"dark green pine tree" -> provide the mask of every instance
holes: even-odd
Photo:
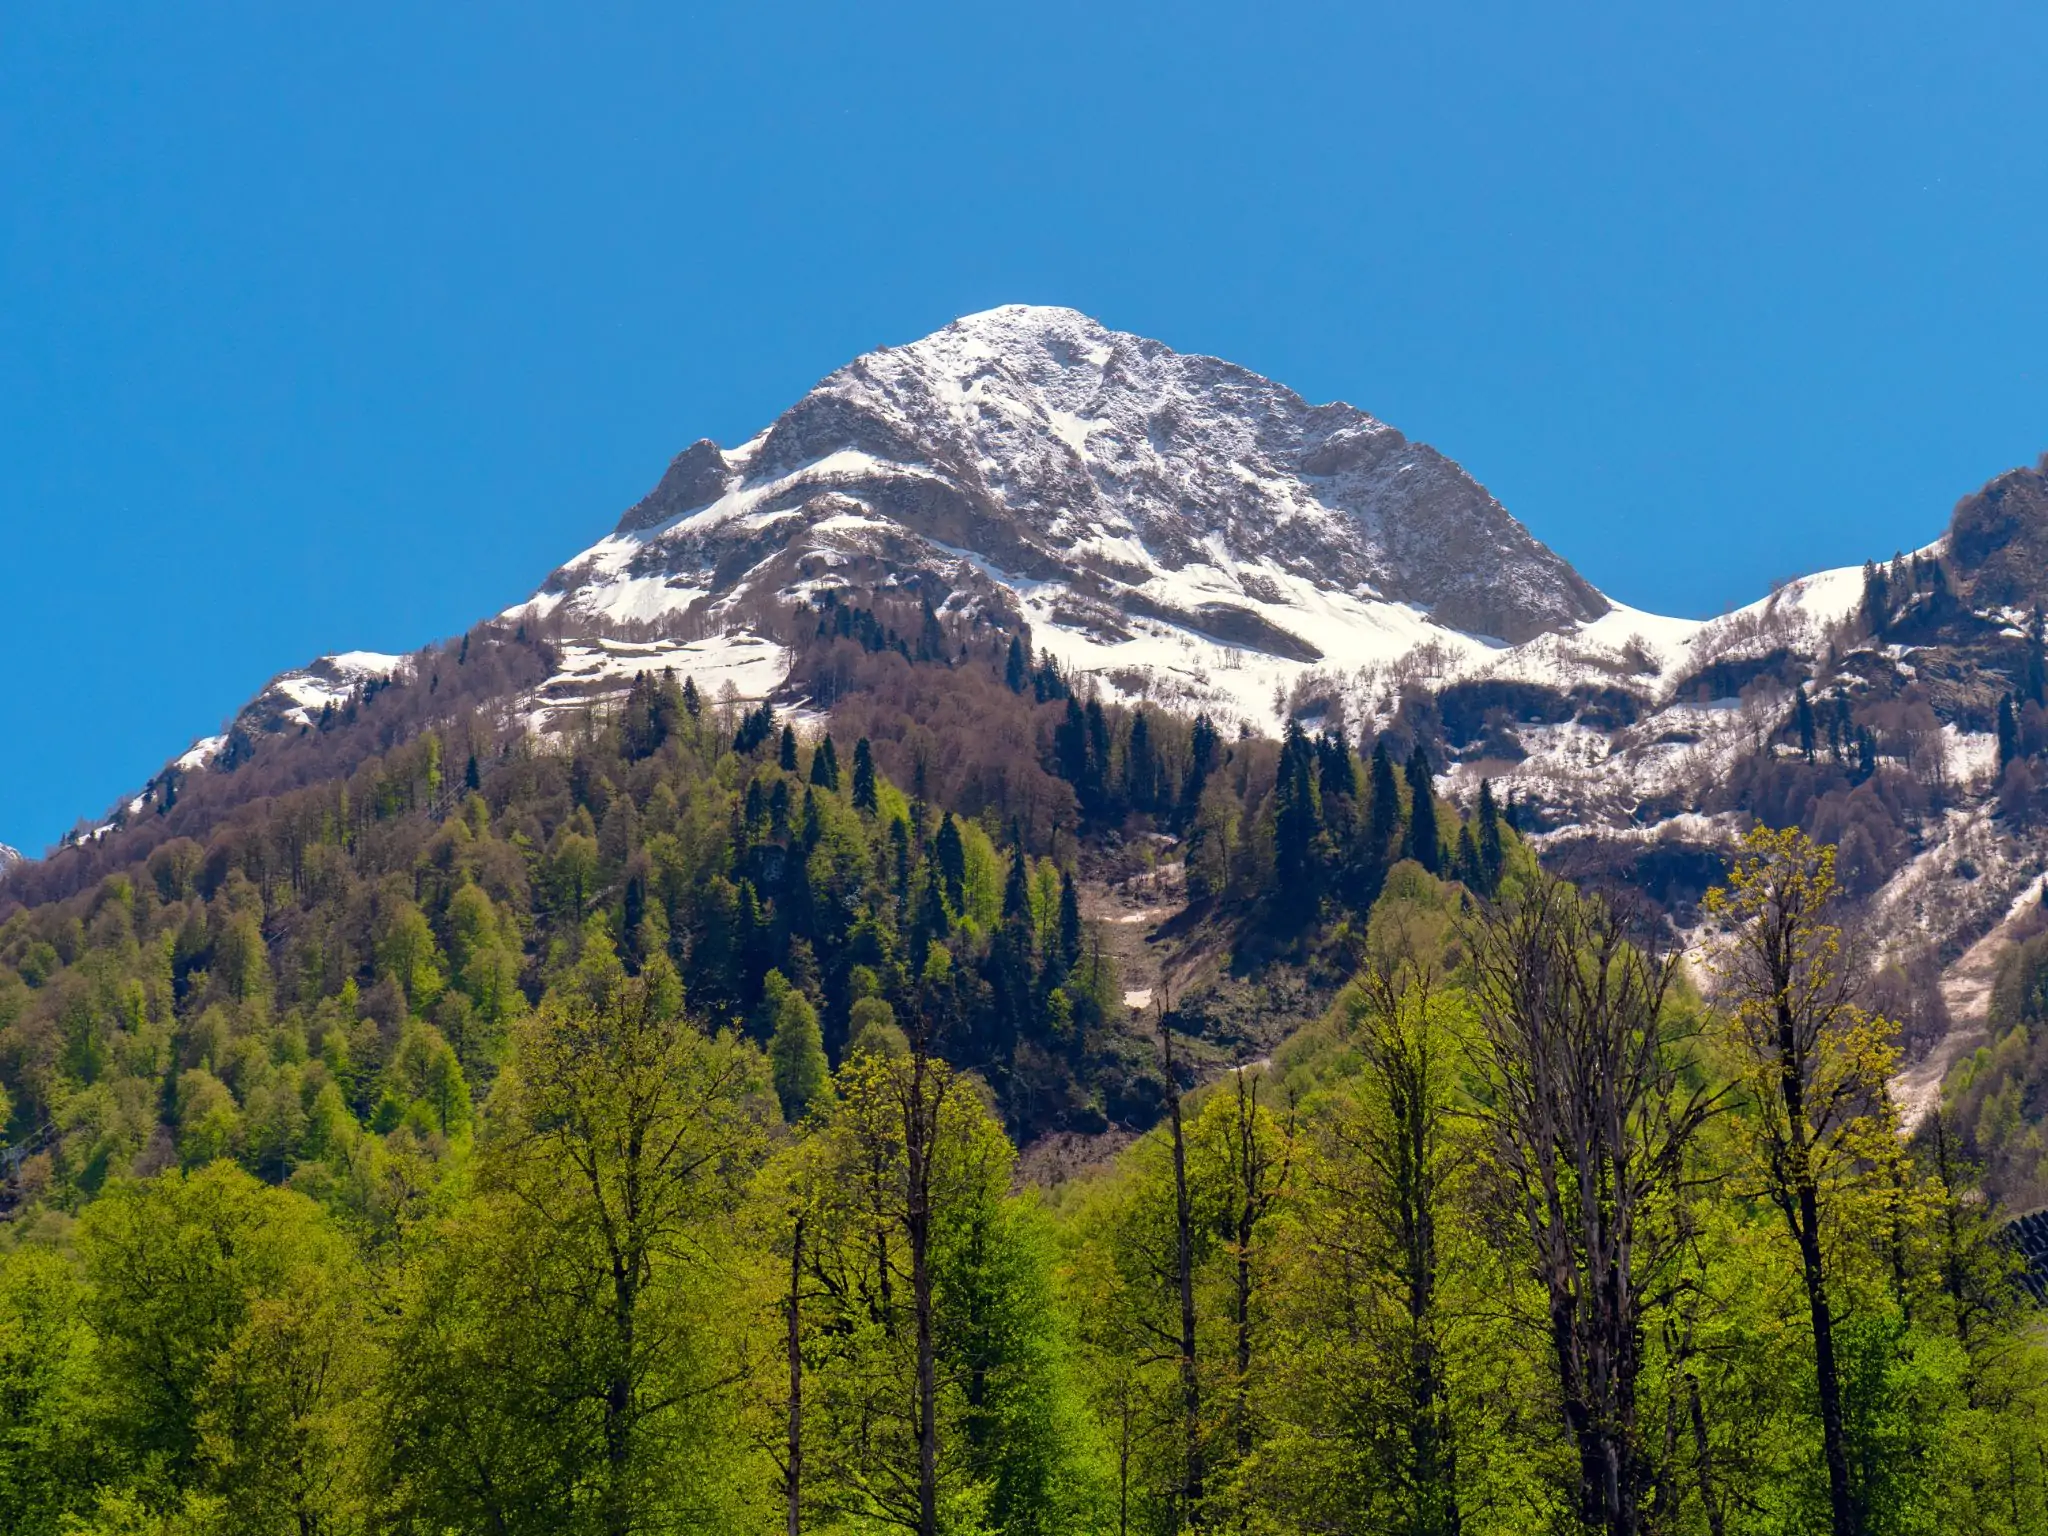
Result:
[[[1088,749],[1082,796],[1084,804],[1099,809],[1106,809],[1109,785],[1110,753],[1110,736],[1106,714],[1098,698],[1092,696],[1087,702],[1084,713],[1086,724]]]
[[[685,709],[692,719],[700,718],[702,711],[701,697],[692,678],[686,678],[682,687],[682,701]]]
[[[1381,871],[1394,859],[1402,824],[1402,812],[1397,777],[1383,738],[1375,743],[1369,766],[1369,804],[1365,848],[1368,863]]]
[[[892,818],[889,824],[890,850],[889,855],[891,882],[897,922],[900,928],[909,910],[911,889],[912,863],[908,825],[899,818]]]
[[[1484,878],[1477,844],[1471,824],[1460,822],[1455,859],[1457,879],[1471,890],[1484,893]]]
[[[798,745],[793,726],[785,724],[781,736],[778,759],[779,767],[786,772],[795,772],[798,767]]]
[[[1125,796],[1133,809],[1147,811],[1153,808],[1155,797],[1155,765],[1146,713],[1141,708],[1133,717],[1126,753],[1125,776]]]
[[[1084,810],[1086,805],[1083,789],[1088,777],[1088,735],[1085,717],[1079,702],[1069,696],[1064,717],[1054,731],[1054,762],[1059,775],[1075,788],[1077,798],[1083,798]]]
[[[1998,706],[1996,728],[1997,736],[1998,766],[2002,775],[2006,766],[2018,756],[2018,729],[2013,696],[2009,693],[2002,697]]]
[[[1314,749],[1298,721],[1288,722],[1276,775],[1274,835],[1276,894],[1282,906],[1297,913],[1312,910],[1320,895],[1318,844],[1322,827],[1313,774]]]
[[[1013,827],[1013,855],[1005,887],[1003,902],[1003,916],[1006,921],[1028,920],[1030,913],[1030,892],[1028,867],[1021,841]]]
[[[1865,782],[1874,775],[1876,767],[1876,736],[1867,726],[1857,731],[1857,759],[1854,777],[1857,783]]]
[[[948,812],[941,821],[936,840],[936,864],[943,879],[947,898],[954,912],[962,911],[964,904],[965,854],[963,841],[954,817]]]
[[[471,752],[468,757],[464,775],[465,788],[472,793],[480,791],[481,785],[479,764],[475,753]]]
[[[1505,864],[1505,850],[1499,809],[1489,781],[1482,779],[1477,808],[1477,843],[1479,886],[1484,894],[1491,896],[1497,892]]]
[[[863,736],[856,743],[852,783],[852,798],[855,809],[873,815],[878,809],[876,773],[869,739]]]
[[[1005,671],[1005,683],[1012,693],[1021,695],[1030,686],[1031,672],[1028,656],[1020,636],[1013,635],[1010,642]]]
[[[1422,743],[1416,742],[1406,770],[1411,799],[1407,855],[1433,874],[1441,874],[1442,857],[1439,828],[1433,794],[1432,776],[1428,758]]]
[[[839,787],[839,773],[834,740],[828,732],[813,753],[810,772],[810,784],[830,791],[836,791]]]
[[[1326,845],[1325,854],[1348,863],[1357,843],[1357,800],[1358,782],[1355,762],[1344,729],[1340,725],[1318,736],[1316,743],[1316,771],[1320,810]]]
[[[1181,791],[1181,812],[1184,818],[1192,819],[1196,813],[1209,776],[1216,765],[1220,751],[1220,736],[1209,716],[1204,712],[1197,715],[1191,733],[1188,772]]]
[[[1816,747],[1816,722],[1811,700],[1803,684],[1797,691],[1795,710],[1795,726],[1801,752],[1808,763],[1814,762]]]
[[[1059,920],[1059,942],[1064,969],[1070,970],[1079,963],[1082,951],[1083,931],[1077,888],[1070,871],[1062,871]]]
[[[1862,601],[1862,612],[1867,630],[1873,637],[1882,638],[1888,628],[1890,616],[1890,579],[1884,567],[1866,561],[1864,569],[1864,589]]]
[[[935,863],[927,863],[924,884],[918,900],[911,935],[911,956],[913,967],[922,972],[931,944],[945,941],[950,929],[950,921],[939,871]]]

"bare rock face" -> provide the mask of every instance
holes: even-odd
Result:
[[[727,454],[702,441],[678,456],[653,492],[624,516],[612,540],[558,572],[547,587],[594,614],[619,613],[620,583],[634,583],[633,616],[647,617],[647,581],[658,577],[697,600],[787,577],[808,550],[826,557],[874,553],[884,543],[911,560],[971,556],[999,579],[1065,583],[1113,605],[1269,654],[1353,663],[1275,612],[1275,581],[1288,578],[1350,599],[1411,606],[1445,629],[1517,643],[1606,613],[1609,603],[1452,461],[1347,404],[1311,405],[1289,390],[1238,366],[1107,329],[1072,310],[1013,306],[965,318],[918,342],[865,355],[826,378],[753,443]],[[1234,602],[1219,586],[1237,586],[1255,606]],[[1198,572],[1200,593],[1176,576]]]
[[[623,515],[616,531],[622,535],[653,527],[708,504],[723,494],[734,472],[716,443],[702,438],[674,458],[657,486]]]
[[[1974,606],[2024,608],[2048,598],[2048,475],[2043,468],[2020,468],[2002,474],[1956,504],[1947,545],[1963,589],[1962,595]]]

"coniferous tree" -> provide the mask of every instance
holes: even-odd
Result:
[[[1084,711],[1087,747],[1083,781],[1080,787],[1084,802],[1099,809],[1106,808],[1111,760],[1110,737],[1107,717],[1098,697],[1090,696]]]
[[[944,882],[944,888],[949,907],[956,912],[965,911],[966,852],[956,819],[950,813],[942,817],[936,839],[934,862]]]
[[[1434,875],[1440,871],[1442,854],[1429,760],[1423,747],[1418,741],[1412,752],[1406,771],[1410,796],[1409,836],[1406,854]]]
[[[1077,794],[1087,778],[1088,756],[1088,742],[1085,718],[1079,701],[1069,697],[1064,717],[1054,731],[1054,760],[1060,776],[1076,788]]]
[[[1796,693],[1795,716],[1795,728],[1801,752],[1808,764],[1814,762],[1816,746],[1816,724],[1810,696],[1805,686],[1801,685]]]
[[[839,773],[835,744],[831,733],[826,733],[813,753],[810,774],[810,783],[829,791],[837,791],[839,787]]]
[[[1997,760],[2000,773],[2018,756],[2018,729],[2014,709],[2013,696],[2009,693],[2001,697],[1996,718]]]
[[[1020,636],[1013,635],[1009,645],[1005,671],[1005,684],[1013,694],[1022,694],[1030,684],[1030,669],[1028,657]]]
[[[1891,580],[1885,568],[1867,560],[1864,569],[1864,588],[1862,600],[1862,612],[1866,628],[1871,635],[1881,639],[1889,627],[1891,600],[1890,592]]]
[[[1402,824],[1402,809],[1396,774],[1383,738],[1375,743],[1369,766],[1369,790],[1370,802],[1366,838],[1368,859],[1381,868],[1395,857]]]
[[[1028,920],[1031,910],[1030,883],[1029,873],[1020,833],[1013,827],[1013,840],[1012,858],[1005,885],[1002,910],[1005,921]]]
[[[852,798],[855,809],[870,814],[876,813],[879,808],[876,774],[870,742],[864,735],[856,743],[852,783]]]
[[[1221,740],[1210,717],[1204,712],[1197,715],[1191,731],[1188,770],[1181,792],[1181,812],[1184,819],[1192,819],[1198,808],[1210,774],[1216,766],[1220,752]]]
[[[1077,889],[1071,871],[1062,870],[1060,879],[1059,942],[1064,968],[1069,971],[1079,964],[1082,956],[1083,932]]]
[[[1141,709],[1133,715],[1126,752],[1125,779],[1125,797],[1133,809],[1144,811],[1153,809],[1155,792],[1155,764],[1146,712]]]
[[[1490,896],[1497,891],[1505,865],[1505,852],[1500,813],[1489,780],[1482,779],[1477,802],[1477,845],[1479,884],[1482,893]]]
[[[1313,769],[1314,750],[1298,721],[1289,722],[1281,751],[1274,793],[1274,846],[1276,895],[1283,908],[1299,915],[1313,911],[1319,896],[1319,843],[1321,820]]]
[[[778,758],[778,764],[783,771],[793,773],[798,770],[798,742],[792,725],[785,724],[781,735]]]

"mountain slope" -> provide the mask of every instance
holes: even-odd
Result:
[[[610,536],[554,573],[530,608],[585,625],[639,624],[699,635],[744,622],[765,597],[798,600],[827,589],[912,589],[942,610],[979,610],[1031,625],[1035,641],[1071,667],[1162,698],[1271,723],[1271,694],[1317,663],[1390,663],[1429,644],[1475,656],[1602,617],[1612,606],[1450,460],[1346,404],[1315,405],[1245,369],[1109,330],[1069,310],[1015,306],[968,317],[910,346],[871,353],[825,379],[760,436],[729,452],[705,441],[688,448]]]
[[[920,611],[958,632],[1023,633],[1070,678],[1107,696],[1270,732],[1289,717],[1425,745],[1449,792],[1469,799],[1483,778],[1520,803],[1550,859],[1576,873],[1635,884],[1684,921],[1731,835],[1750,815],[1799,819],[1842,846],[1844,873],[1888,948],[1952,965],[2044,863],[2028,795],[1999,797],[1998,701],[2021,688],[2026,608],[2048,594],[2048,479],[2014,470],[1963,501],[1941,541],[1887,568],[1822,571],[1711,622],[1666,618],[1627,608],[1594,589],[1451,460],[1347,404],[1316,405],[1243,368],[1107,329],[1072,310],[1012,306],[967,317],[921,340],[854,359],[741,446],[693,443],[606,537],[562,566],[490,632],[525,642],[488,689],[468,680],[461,705],[544,731],[571,725],[645,673],[674,670],[705,694],[823,709],[791,669],[821,608]],[[219,734],[196,744],[95,833],[159,805],[181,774],[227,769],[435,662],[349,652],[281,676]],[[1803,689],[1817,734],[1811,762],[1795,726]]]

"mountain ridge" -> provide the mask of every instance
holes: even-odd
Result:
[[[1484,778],[1523,805],[1534,837],[1559,861],[1653,889],[1680,920],[1736,827],[1780,800],[1797,697],[1820,709],[1829,784],[1808,809],[1843,842],[1845,873],[1901,944],[1930,945],[1952,961],[2042,861],[2029,823],[1994,798],[2005,767],[1993,716],[2016,684],[2019,612],[2048,560],[2048,479],[2016,469],[1962,500],[1940,539],[1889,567],[1823,570],[1714,620],[1673,619],[1630,608],[1594,588],[1450,459],[1351,405],[1313,403],[1247,369],[1109,329],[1071,309],[1007,305],[856,359],[829,374],[756,436],[730,449],[700,438],[674,457],[646,496],[496,622],[546,639],[548,676],[505,693],[496,706],[540,731],[565,727],[648,673],[673,669],[706,695],[821,710],[830,702],[789,694],[801,616],[826,605],[902,604],[951,625],[1023,636],[1068,677],[1113,699],[1271,732],[1288,719],[1425,743],[1443,790],[1470,801]],[[180,775],[220,768],[403,674],[407,659],[345,652],[281,675],[218,735],[200,740],[88,838],[162,803]],[[1871,761],[1903,775],[1878,818],[1856,757],[1867,734]],[[1872,631],[1872,572],[1890,592],[1880,633]]]

